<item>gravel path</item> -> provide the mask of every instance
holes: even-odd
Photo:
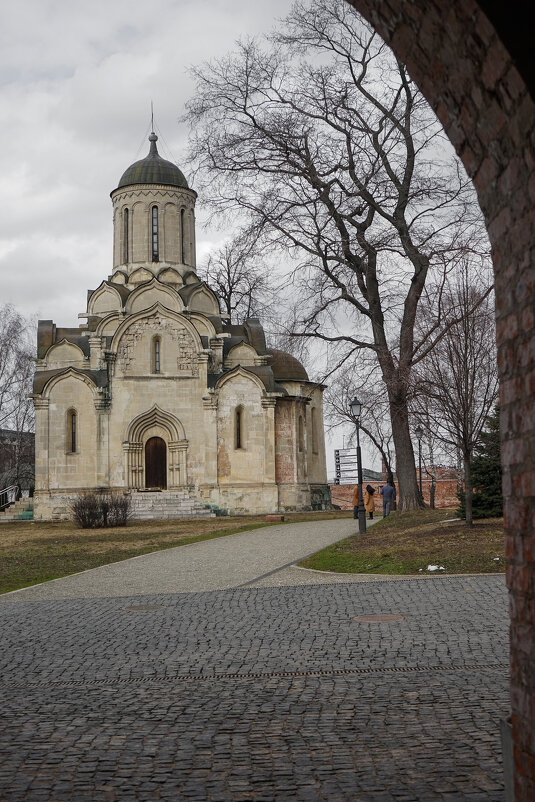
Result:
[[[359,525],[352,519],[334,519],[268,527],[144,555],[0,596],[2,602],[17,602],[29,600],[111,597],[146,594],[209,591],[256,584],[279,585],[278,572],[284,572],[283,584],[303,584],[305,572],[310,574],[309,581],[313,583],[325,581],[325,575],[316,572],[288,571],[289,566],[311,554],[354,533]],[[348,575],[329,575],[340,576],[340,581],[348,581]]]

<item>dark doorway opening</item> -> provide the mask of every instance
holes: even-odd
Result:
[[[145,450],[145,488],[155,488],[166,489],[167,485],[166,444],[162,438],[158,437],[153,437],[146,441]]]

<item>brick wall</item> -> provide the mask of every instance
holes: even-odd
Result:
[[[433,107],[475,184],[491,241],[496,280],[498,361],[499,359],[503,480],[511,625],[511,688],[515,773],[515,797],[518,802],[532,802],[535,798],[535,590],[535,120],[535,109],[532,97],[499,36],[475,0],[382,0],[349,0],[370,21],[407,67]],[[522,4],[511,4],[510,15],[522,14]],[[518,19],[519,31],[529,20]]]
[[[458,503],[457,496],[457,482],[454,480],[441,480],[437,482],[435,497],[435,506],[438,508],[456,508]],[[354,485],[334,485],[330,485],[332,503],[346,510],[352,509],[352,496]],[[382,502],[379,494],[378,489],[384,483],[374,482],[365,482],[364,487],[368,484],[376,488],[375,503],[375,507],[378,512],[382,509]],[[422,487],[424,499],[429,504],[429,492],[431,484],[430,480],[422,480]]]

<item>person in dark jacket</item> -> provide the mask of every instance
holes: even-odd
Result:
[[[392,503],[396,501],[396,492],[395,488],[394,483],[389,481],[386,485],[382,487],[380,492],[382,497],[383,503],[383,517],[386,517],[391,513]]]
[[[354,488],[352,499],[353,507],[353,518],[356,519],[358,518],[359,491],[358,483]]]

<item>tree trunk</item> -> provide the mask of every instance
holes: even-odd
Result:
[[[470,459],[464,458],[464,468],[465,490],[465,513],[467,526],[472,526],[473,522],[472,505],[472,485]]]
[[[407,402],[397,397],[394,402],[390,400],[390,406],[392,426],[392,433],[395,447],[397,480],[399,489],[397,510],[401,511],[405,510],[422,509],[424,505],[419,490],[416,472],[415,459],[409,427]]]
[[[436,485],[436,481],[434,473],[433,472],[430,493],[430,509],[435,509],[435,501]]]

